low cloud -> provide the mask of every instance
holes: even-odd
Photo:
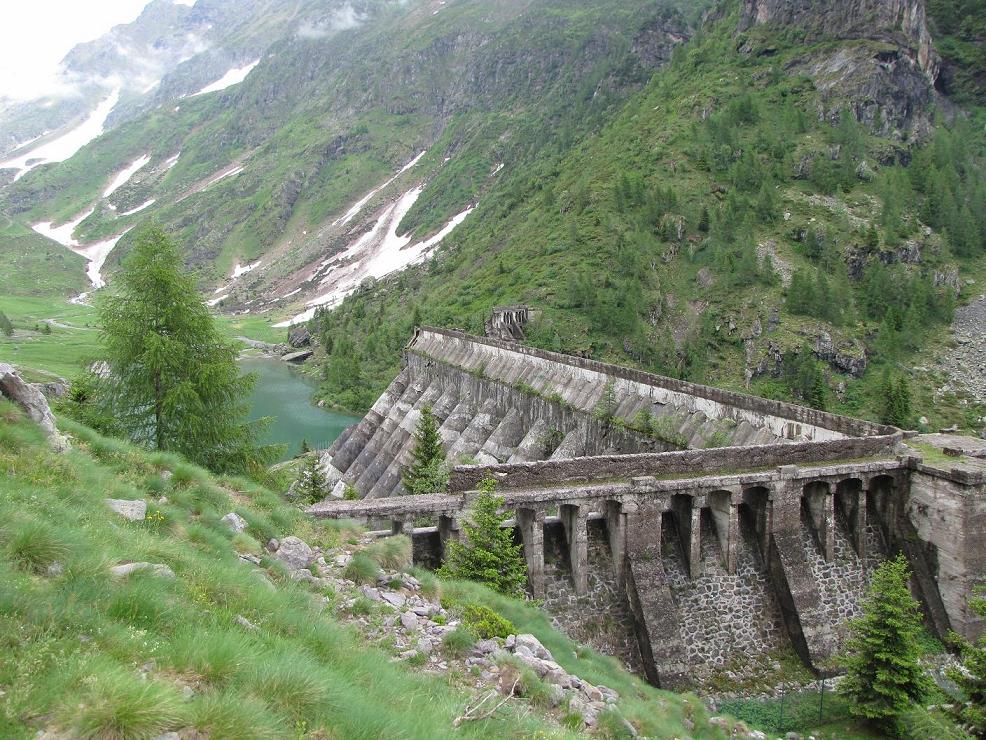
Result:
[[[326,18],[316,21],[307,21],[301,24],[297,32],[298,38],[317,39],[324,38],[336,32],[353,29],[358,27],[368,20],[369,14],[356,10],[349,2],[333,11]]]

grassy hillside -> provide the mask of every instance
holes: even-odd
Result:
[[[448,239],[430,264],[358,293],[318,322],[327,349],[325,397],[363,409],[395,372],[399,350],[415,321],[479,331],[492,306],[524,302],[543,312],[529,332],[530,343],[732,388],[743,388],[749,371],[752,391],[873,418],[881,416],[879,386],[885,370],[911,375],[917,410],[935,424],[975,426],[982,411],[938,390],[942,377],[913,375],[910,367],[941,346],[955,303],[981,292],[986,221],[986,182],[982,174],[984,139],[979,117],[938,118],[935,132],[916,144],[876,121],[871,128],[825,107],[812,80],[791,71],[840,46],[865,56],[882,52],[880,44],[866,40],[810,44],[760,27],[737,37],[735,16],[727,14],[692,41],[598,132],[569,147],[557,139],[543,148],[531,166],[505,171],[495,190]]]
[[[368,640],[345,607],[346,594],[323,592],[291,580],[279,561],[267,555],[260,543],[292,533],[327,551],[360,539],[351,526],[312,523],[274,493],[238,479],[218,479],[172,455],[147,453],[65,421],[62,427],[74,437],[72,451],[61,455],[51,452],[38,429],[7,402],[0,401],[0,521],[0,736],[32,738],[40,728],[74,737],[139,738],[184,728],[214,738],[345,737],[567,737],[575,735],[541,705],[522,698],[509,701],[493,718],[452,728],[452,722],[477,695],[469,679],[455,672],[428,672],[393,658],[389,641]],[[608,660],[574,645],[552,629],[542,613],[519,602],[506,602],[476,587],[450,584],[450,592],[503,609],[518,626],[539,636],[568,670],[621,692],[620,710],[644,735],[714,737],[719,735],[698,702],[653,690]],[[106,497],[149,501],[146,520],[130,523],[111,512],[103,501]],[[147,571],[111,576],[110,567],[133,561],[168,566],[174,577]],[[247,531],[235,535],[219,518],[233,510],[248,521]],[[259,558],[258,567],[243,561],[237,553]]]

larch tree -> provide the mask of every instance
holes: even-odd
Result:
[[[247,396],[256,379],[240,374],[236,361],[237,350],[221,336],[191,277],[184,271],[177,247],[159,226],[143,227],[110,292],[98,301],[103,353],[109,369],[99,394],[105,411],[113,419],[114,431],[150,448],[180,452],[194,461],[221,472],[243,472],[270,462],[275,450],[256,446],[257,425],[246,424]]]
[[[408,495],[442,492],[448,487],[448,473],[445,463],[445,452],[438,429],[438,424],[429,405],[421,410],[421,417],[414,434],[415,442],[412,461],[403,474],[403,483]]]
[[[919,662],[921,650],[918,638],[922,627],[920,607],[907,588],[911,572],[903,553],[896,558],[885,562],[875,570],[863,607],[863,616],[851,622],[851,632],[844,661],[847,673],[839,691],[852,700],[851,713],[874,723],[881,723],[891,731],[900,731],[902,715],[923,699],[931,689],[931,682]]]

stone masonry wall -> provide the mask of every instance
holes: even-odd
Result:
[[[502,488],[530,488],[571,481],[612,479],[651,475],[656,476],[687,473],[710,474],[718,470],[752,469],[891,454],[900,437],[899,433],[886,436],[841,439],[823,442],[799,443],[653,453],[609,455],[486,466],[459,466],[453,469],[450,478],[450,492],[474,490],[487,472],[495,476]]]
[[[770,655],[787,645],[787,639],[779,607],[774,596],[752,532],[743,524],[740,528],[741,537],[737,547],[737,566],[735,574],[729,574],[723,565],[721,549],[710,519],[703,515],[701,526],[702,574],[693,580],[689,577],[671,517],[664,517],[662,536],[662,558],[677,608],[683,642],[691,679],[700,684],[715,674],[730,671],[745,675],[757,671],[757,665],[770,662]]]
[[[617,658],[632,671],[642,675],[643,671],[632,620],[625,598],[621,593],[619,581],[614,574],[607,536],[605,520],[591,518],[588,522],[588,593],[580,597],[574,593],[563,528],[560,523],[552,522],[545,525],[545,557],[546,597],[543,608],[552,616],[553,623],[574,641],[588,645],[599,652]]]
[[[827,620],[832,625],[838,651],[848,634],[848,621],[862,615],[861,603],[866,594],[873,572],[888,555],[879,528],[871,524],[866,527],[866,558],[860,559],[853,546],[839,517],[837,517],[834,535],[834,556],[831,562],[826,561],[811,530],[807,517],[804,513],[802,519],[802,532],[807,561],[813,577],[817,584],[823,612]]]
[[[922,543],[951,625],[957,631],[972,639],[982,633],[986,625],[968,606],[968,597],[986,569],[986,486],[969,486],[958,483],[946,477],[915,469],[911,474],[906,516],[915,529]]]

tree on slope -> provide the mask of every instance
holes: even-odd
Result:
[[[918,662],[921,652],[918,639],[921,628],[921,616],[918,604],[908,589],[910,571],[905,558],[902,554],[895,559],[883,563],[874,572],[867,596],[863,603],[863,617],[851,622],[852,633],[847,643],[846,676],[839,690],[852,700],[851,713],[874,723],[886,723],[890,730],[901,731],[900,716],[925,697],[931,687],[931,682]]]
[[[964,659],[962,667],[950,669],[948,676],[955,682],[965,695],[966,701],[955,706],[955,711],[960,722],[976,737],[986,737],[986,634],[983,634],[973,644],[955,635],[953,639],[958,645]],[[981,618],[986,618],[986,595],[981,591],[970,600],[970,606]]]
[[[438,424],[430,406],[425,406],[421,412],[421,417],[415,431],[415,445],[412,453],[413,461],[403,473],[403,482],[407,493],[412,495],[445,491],[448,483],[448,472],[445,466],[445,452],[438,429]]]
[[[220,335],[190,276],[184,272],[176,246],[158,226],[144,227],[114,284],[114,291],[98,301],[104,356],[110,370],[99,395],[107,412],[113,418],[115,430],[148,447],[178,452],[217,471],[247,471],[270,462],[274,449],[256,446],[257,425],[246,424],[246,398],[255,378],[240,375],[236,362],[237,350]]]
[[[480,484],[479,494],[468,517],[462,521],[463,541],[450,540],[447,544],[446,557],[438,573],[444,577],[482,582],[499,593],[514,597],[522,597],[527,583],[527,571],[521,545],[513,543],[513,531],[502,526],[509,516],[498,512],[505,500],[495,494],[496,482],[488,475]]]

